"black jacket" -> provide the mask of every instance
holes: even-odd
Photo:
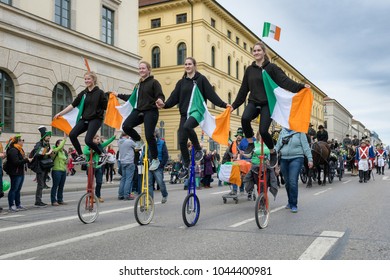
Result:
[[[141,82],[137,85],[138,89],[138,94],[137,105],[136,109],[140,111],[144,111],[154,109],[158,109],[155,103],[159,98],[163,101],[166,99],[162,91],[162,88],[159,82],[152,76],[150,76]],[[126,102],[130,97],[132,95],[119,94],[118,93],[118,97]]]
[[[39,162],[50,157],[51,156],[46,155],[42,155],[42,151],[46,153],[50,151],[51,147],[49,143],[46,143],[42,140],[35,144],[33,151],[32,150],[33,155],[28,155],[33,158],[32,162],[29,164],[29,168],[35,173],[39,173],[47,171],[48,170],[43,170]]]
[[[87,88],[79,93],[72,103],[72,107],[77,107],[80,103],[84,94],[86,94],[86,98],[85,98],[82,116],[82,120],[104,119],[104,111],[106,110],[108,102],[108,95],[102,91],[99,87],[95,86],[90,92]]]
[[[233,108],[236,109],[245,102],[248,92],[250,92],[249,96],[248,101],[259,105],[263,105],[268,104],[268,100],[266,94],[263,82],[262,74],[262,70],[265,69],[270,76],[277,85],[284,89],[295,93],[304,88],[304,84],[301,84],[294,81],[287,77],[283,70],[276,65],[267,61],[263,65],[263,67],[260,67],[254,62],[246,69],[241,86],[238,93],[236,98],[232,105]]]
[[[178,104],[179,104],[179,111],[182,116],[186,116],[187,114],[193,88],[194,83],[195,81],[207,104],[207,100],[209,100],[218,107],[225,108],[227,104],[223,101],[220,98],[215,92],[212,87],[207,78],[198,72],[197,71],[192,79],[185,77],[178,81],[176,85],[174,90],[166,102],[164,108],[168,109]]]
[[[8,148],[6,153],[7,155],[7,163],[9,171],[8,175],[13,176],[20,175],[24,175],[25,164],[28,162],[28,159],[23,157],[23,156],[18,149],[14,147],[9,147],[11,148]]]

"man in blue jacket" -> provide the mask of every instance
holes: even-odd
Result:
[[[169,155],[168,154],[168,150],[166,144],[164,140],[159,138],[159,130],[160,129],[156,128],[154,134],[155,138],[156,136],[158,154],[158,158],[160,162],[159,166],[156,170],[152,171],[149,170],[149,192],[152,197],[153,197],[154,192],[153,191],[153,186],[155,181],[156,181],[158,186],[160,186],[162,196],[162,200],[161,203],[166,203],[167,201],[168,194],[166,186],[164,180],[164,168],[167,163]],[[148,150],[149,156],[150,159],[150,154]]]

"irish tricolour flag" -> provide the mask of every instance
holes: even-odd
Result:
[[[77,122],[81,118],[84,106],[85,96],[84,94],[79,105],[71,110],[71,111],[67,113],[62,116],[60,116],[52,121],[51,126],[63,131],[68,135],[73,128]]]
[[[228,145],[229,134],[230,124],[230,108],[225,109],[225,111],[216,117],[212,116],[208,110],[207,106],[201,93],[199,89],[195,83],[194,85],[190,102],[189,107],[187,113],[187,117],[194,117],[197,121],[204,132],[215,141],[219,143],[219,144]]]
[[[241,184],[241,177],[240,168],[238,164],[233,162],[227,162],[221,165],[218,173],[218,177],[221,181],[229,183],[238,185],[239,187]]]
[[[313,94],[309,88],[304,88],[297,93],[293,93],[279,87],[271,78],[267,72],[263,69],[262,74],[263,80],[272,119],[284,127],[299,132],[307,133],[310,121],[313,99]]]
[[[121,130],[123,123],[130,114],[133,109],[137,107],[137,103],[138,87],[135,87],[132,93],[127,101],[122,105],[120,105],[116,97],[112,93],[110,95],[107,107],[106,114],[104,122],[105,124],[118,130]]]
[[[275,25],[268,22],[264,22],[263,30],[263,34],[262,37],[270,37],[278,41],[279,41],[280,38],[281,28]]]

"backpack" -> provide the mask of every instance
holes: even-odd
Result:
[[[5,171],[8,175],[10,173],[10,169],[9,169],[10,167],[8,163],[8,162],[7,158],[4,158],[3,163],[3,168],[2,166],[4,173]]]
[[[27,167],[33,171],[34,172],[36,172],[36,170],[38,166],[38,160],[34,157],[36,152],[35,146],[34,149],[28,154],[28,158],[32,158],[33,159],[32,161],[27,163]]]
[[[112,164],[116,162],[116,158],[115,155],[114,155],[110,153],[108,153],[107,163],[108,163]]]

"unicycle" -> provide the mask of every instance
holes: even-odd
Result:
[[[256,200],[255,209],[255,218],[257,226],[261,229],[267,227],[269,220],[269,216],[270,212],[269,207],[268,191],[267,182],[267,168],[265,162],[263,146],[264,144],[262,139],[261,142],[261,153],[259,157],[260,159],[259,169],[258,176],[258,185],[257,183],[258,191],[258,196]]]
[[[146,143],[145,146],[143,161],[143,167],[144,167],[142,180],[141,193],[135,200],[134,213],[136,221],[141,225],[145,225],[149,224],[152,220],[154,215],[155,208],[154,207],[154,202],[152,197],[149,193],[149,188],[148,175],[149,171],[148,152],[148,146]]]
[[[186,226],[190,227],[194,226],[197,222],[199,218],[200,212],[200,205],[198,197],[196,194],[195,171],[195,149],[196,148],[192,147],[191,154],[191,160],[190,175],[189,180],[188,193],[183,203],[182,208],[182,214],[183,220]]]
[[[92,223],[98,218],[99,214],[99,200],[95,199],[94,188],[94,179],[93,156],[93,150],[90,151],[90,156],[88,169],[87,186],[87,192],[79,199],[77,210],[79,219],[86,224]]]

